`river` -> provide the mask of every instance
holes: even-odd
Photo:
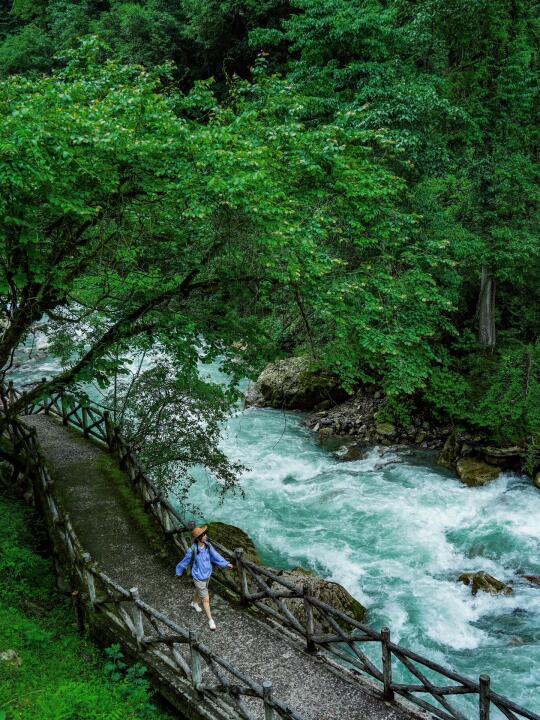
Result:
[[[249,467],[240,480],[245,496],[230,495],[221,504],[209,477],[201,469],[195,471],[197,481],[190,492],[190,500],[201,509],[196,521],[221,521],[240,526],[252,537],[265,564],[283,568],[302,566],[342,584],[368,608],[369,623],[375,627],[390,626],[392,639],[444,665],[475,679],[482,671],[491,674],[493,689],[535,712],[540,712],[540,589],[519,578],[523,574],[540,574],[540,493],[527,477],[506,473],[484,488],[468,488],[436,464],[433,454],[412,454],[374,447],[360,461],[344,462],[318,444],[314,435],[304,427],[302,414],[254,408],[242,412],[239,408],[224,428],[223,448],[231,458],[240,460]],[[460,572],[483,570],[514,586],[511,596],[471,595],[470,589],[457,581]],[[50,373],[55,364],[44,360],[29,364],[13,374],[16,381],[27,381]],[[203,368],[215,380],[223,379],[216,367]]]

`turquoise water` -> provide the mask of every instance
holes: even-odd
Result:
[[[304,427],[301,414],[253,408],[237,413],[227,424],[222,446],[231,458],[239,459],[250,468],[240,480],[245,496],[230,496],[221,504],[210,479],[201,471],[189,497],[202,511],[197,521],[218,520],[241,526],[253,539],[264,562],[275,567],[303,566],[344,585],[369,610],[369,623],[376,628],[389,625],[393,640],[473,679],[484,671],[491,675],[493,689],[533,711],[540,712],[540,590],[520,579],[521,574],[540,574],[540,493],[527,477],[506,473],[488,486],[472,489],[461,484],[452,474],[435,465],[433,454],[411,455],[382,448],[372,448],[363,460],[343,462],[318,444],[314,435]],[[470,590],[456,580],[461,572],[483,570],[514,586],[512,596],[471,595]]]
[[[540,590],[519,579],[520,574],[540,574],[540,493],[525,476],[506,474],[484,488],[466,488],[453,476],[437,467],[429,454],[412,456],[385,449],[372,448],[365,459],[343,463],[317,443],[314,435],[303,426],[301,415],[266,409],[251,409],[234,414],[224,430],[223,447],[228,455],[250,467],[240,480],[245,496],[229,496],[221,504],[209,477],[200,470],[189,497],[202,511],[195,521],[223,521],[243,527],[253,539],[265,563],[275,567],[292,567],[301,565],[342,584],[369,609],[369,622],[375,629],[388,624],[392,632],[392,639],[444,665],[475,679],[483,671],[491,675],[493,689],[535,712],[540,712]],[[514,585],[512,596],[492,596],[480,593],[475,597],[456,579],[461,572],[483,570]],[[38,378],[54,369],[54,363],[31,363],[15,375],[16,381]],[[211,368],[212,378],[219,379],[219,374]]]

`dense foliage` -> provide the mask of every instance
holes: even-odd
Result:
[[[35,321],[47,313],[57,322],[57,345],[67,364],[59,384],[106,379],[120,368],[128,350],[160,346],[180,379],[193,376],[203,337],[206,360],[221,354],[235,377],[255,371],[276,354],[306,352],[338,374],[349,389],[359,382],[375,382],[384,389],[391,410],[402,413],[427,402],[434,414],[480,430],[498,442],[536,445],[540,442],[539,243],[540,19],[533,3],[523,0],[240,0],[182,1],[16,0],[0,13],[0,147],[2,300],[8,323],[0,353],[3,366]]]
[[[44,529],[37,527],[35,513],[15,500],[4,497],[0,501],[0,645],[2,652],[11,651],[10,659],[0,661],[0,718],[15,720],[49,720],[87,718],[98,720],[128,719],[133,720],[165,720],[168,716],[152,704],[149,684],[145,678],[144,668],[138,665],[129,667],[123,662],[119,648],[114,646],[106,651],[107,659],[97,650],[90,640],[79,635],[71,603],[55,587],[52,560],[36,550],[36,537],[44,536]]]

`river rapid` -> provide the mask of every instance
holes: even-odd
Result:
[[[362,460],[343,462],[317,442],[315,435],[303,425],[302,414],[254,407],[236,413],[226,426],[223,447],[229,456],[249,466],[241,481],[245,496],[229,496],[221,505],[210,479],[200,470],[189,497],[202,511],[196,521],[222,521],[242,527],[254,541],[264,563],[279,568],[305,567],[341,584],[368,609],[369,624],[376,628],[389,625],[393,640],[475,680],[482,671],[491,675],[493,689],[532,710],[540,713],[540,589],[521,579],[522,574],[540,574],[540,493],[526,476],[505,473],[492,483],[480,488],[467,488],[455,476],[436,465],[434,454],[401,452],[374,446]],[[480,592],[476,596],[456,578],[463,572],[481,570],[514,585],[512,596],[493,596]]]
[[[239,408],[224,428],[223,449],[249,467],[240,480],[245,496],[230,495],[221,503],[210,478],[201,468],[193,471],[197,479],[188,498],[201,509],[195,521],[221,521],[241,527],[252,537],[265,564],[279,568],[305,567],[342,584],[368,609],[369,624],[376,628],[389,625],[393,640],[473,679],[483,671],[491,675],[493,689],[533,711],[540,712],[540,590],[520,578],[521,574],[540,574],[540,493],[527,477],[506,473],[484,488],[467,488],[448,472],[436,466],[433,454],[401,452],[387,448],[371,448],[364,459],[345,463],[317,443],[315,435],[304,426],[302,414],[255,408],[243,411]],[[471,595],[470,589],[456,580],[461,572],[483,570],[514,586],[511,596]],[[30,382],[56,369],[54,361],[43,359],[26,363],[11,375],[16,382]],[[206,366],[201,370],[215,380],[224,380],[216,367]]]

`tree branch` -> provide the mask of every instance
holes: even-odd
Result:
[[[191,270],[177,287],[165,291],[135,308],[111,326],[105,333],[83,356],[73,367],[57,376],[47,383],[36,386],[9,407],[10,415],[18,414],[29,404],[44,394],[52,394],[71,384],[81,373],[89,367],[113,345],[119,341],[131,338],[149,329],[149,323],[139,327],[136,323],[154,309],[164,304],[168,304],[172,299],[179,296],[185,299],[192,290],[193,281],[203,267],[205,267],[212,256],[225,241],[222,240],[209,248],[203,257],[199,265]]]

